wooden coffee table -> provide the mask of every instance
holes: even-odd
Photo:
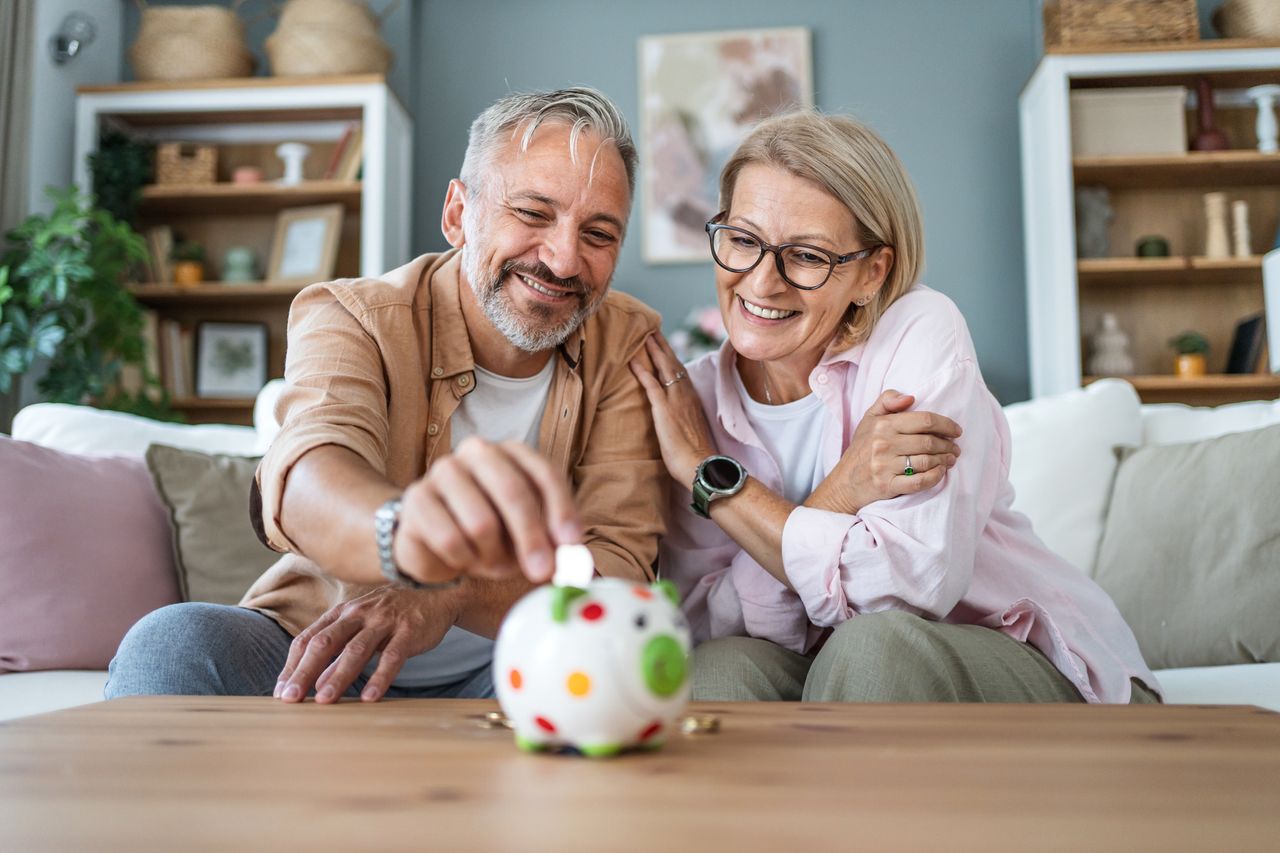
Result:
[[[483,715],[498,706],[488,701],[408,700],[323,707],[253,698],[139,697],[0,723],[0,851],[83,850],[640,850],[966,850],[1280,850],[1280,715],[1245,707],[701,704],[690,710],[720,719],[718,734],[675,735],[661,752],[602,760],[520,753],[507,730],[482,727]]]

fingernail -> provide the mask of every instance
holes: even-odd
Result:
[[[370,686],[365,688],[361,695],[362,700],[367,701],[373,701],[377,699],[378,693],[375,687]]]
[[[529,567],[534,577],[531,579],[538,580],[550,577],[552,573],[552,559],[550,553],[540,550],[532,553],[529,559]]]
[[[317,696],[318,701],[326,702],[332,699],[335,694],[334,688],[327,686],[321,690]]]
[[[298,700],[301,696],[301,688],[296,684],[289,684],[284,691],[282,698],[289,701]]]
[[[278,681],[275,686],[273,693],[273,698],[279,698],[282,690],[285,683],[284,681]]]

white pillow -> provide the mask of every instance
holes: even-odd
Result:
[[[1037,533],[1053,551],[1091,575],[1104,526],[1107,505],[1117,464],[1116,447],[1139,447],[1142,435],[1140,400],[1132,386],[1122,380],[1106,379],[1079,390],[1004,407],[1012,435],[1012,461],[1010,475],[1016,493],[1014,508],[1029,516]]]
[[[1212,408],[1187,406],[1182,404],[1156,404],[1142,407],[1144,443],[1160,445],[1195,442],[1231,433],[1251,431],[1280,423],[1280,399],[1272,401],[1253,401],[1224,405]]]
[[[168,423],[128,414],[69,404],[39,403],[22,408],[14,418],[11,437],[62,451],[74,453],[143,453],[150,444],[155,443],[204,452],[243,455],[257,455],[257,435],[252,427],[228,425],[191,425]]]

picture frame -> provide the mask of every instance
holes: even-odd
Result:
[[[1263,372],[1262,359],[1265,343],[1265,317],[1263,313],[1257,313],[1241,319],[1236,325],[1225,369],[1226,374],[1252,374]]]
[[[642,159],[642,252],[645,263],[658,264],[711,261],[704,225],[718,210],[718,177],[729,156],[763,118],[813,106],[811,36],[809,28],[789,27],[651,36],[642,37],[638,44],[641,126],[640,151]]]
[[[340,203],[283,209],[277,216],[267,271],[268,282],[279,284],[308,284],[331,279],[333,275],[344,212]]]
[[[198,324],[196,329],[195,388],[197,397],[231,399],[254,398],[267,381],[269,333],[267,324],[252,322],[224,322],[206,321]]]

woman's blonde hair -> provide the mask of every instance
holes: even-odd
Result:
[[[839,351],[866,340],[884,311],[918,280],[923,262],[923,221],[915,190],[900,160],[884,140],[865,125],[849,117],[804,111],[771,118],[761,123],[738,148],[722,171],[720,182],[720,208],[729,211],[736,182],[743,168],[754,163],[774,166],[819,185],[842,203],[854,217],[860,239],[866,246],[885,245],[894,247],[894,260],[883,285],[863,308],[850,304],[830,348]]]

